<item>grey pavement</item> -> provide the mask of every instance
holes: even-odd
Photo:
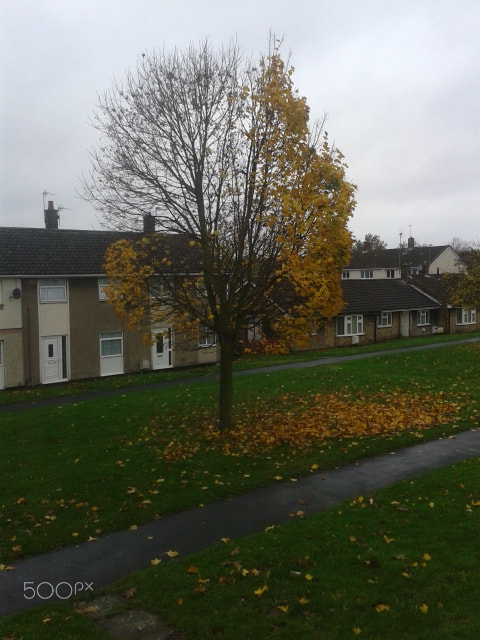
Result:
[[[381,488],[469,458],[480,456],[480,429],[457,433],[457,436],[417,445],[374,458],[364,459],[355,464],[310,475],[295,482],[284,482],[163,518],[139,527],[134,531],[122,531],[101,537],[94,541],[33,557],[14,563],[12,571],[0,571],[0,616],[55,600],[51,595],[55,590],[60,599],[67,599],[73,589],[87,591],[111,584],[115,580],[136,571],[149,567],[151,558],[161,558],[166,561],[165,552],[172,549],[183,555],[199,551],[226,537],[234,539],[264,530],[266,526],[282,524],[290,520],[292,512],[296,512],[300,501],[305,515],[315,513],[358,495],[367,495]]]

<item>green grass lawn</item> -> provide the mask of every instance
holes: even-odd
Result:
[[[458,412],[448,423],[421,429],[401,424],[397,431],[379,435],[353,433],[351,438],[314,439],[302,448],[274,440],[270,446],[247,446],[248,436],[238,442],[230,436],[216,437],[207,427],[215,424],[216,383],[208,382],[142,392],[128,391],[119,396],[34,409],[0,415],[2,445],[0,501],[0,564],[14,564],[17,559],[89,539],[194,506],[288,478],[306,475],[314,469],[329,468],[411,444],[477,425],[480,395],[479,343],[474,343],[420,352],[395,353],[363,360],[292,371],[280,371],[238,378],[235,382],[235,412],[239,424],[258,419],[279,407],[295,422],[299,404],[304,412],[319,394],[339,393],[346,402],[388,401],[396,395],[416,394],[420,406],[425,393],[440,403],[450,399],[458,405]],[[232,441],[234,445],[226,456],[225,447]]]
[[[468,343],[434,350],[383,354],[367,360],[344,361],[331,365],[238,377],[235,381],[235,415],[241,433],[253,421],[280,412],[294,424],[323,397],[337,394],[355,419],[359,406],[390,404],[397,397],[415,397],[419,407],[433,398],[437,406],[455,405],[456,411],[445,424],[399,425],[397,430],[381,433],[355,430],[345,437],[315,438],[299,447],[275,437],[270,445],[249,443],[247,430],[243,439],[215,434],[216,382],[206,381],[140,392],[132,388],[115,397],[87,400],[79,395],[74,403],[1,413],[0,566],[13,565],[20,558],[75,543],[226,496],[331,467],[478,426],[480,403],[480,344]],[[124,607],[141,607],[157,613],[191,640],[195,638],[347,638],[355,635],[371,638],[480,638],[479,546],[480,493],[478,460],[473,460],[333,508],[315,516],[293,518],[291,523],[233,543],[224,542],[198,555],[166,563],[122,580],[112,590],[134,596],[125,600]],[[71,601],[15,614],[0,621],[0,638],[28,639],[107,638],[90,617],[75,612]]]
[[[349,501],[313,516],[303,517],[300,512],[286,525],[266,528],[264,532],[234,541],[221,541],[206,551],[160,564],[125,578],[94,596],[107,593],[120,595],[121,603],[117,610],[140,609],[155,613],[189,640],[216,638],[227,640],[259,639],[288,640],[292,638],[342,640],[355,636],[377,640],[400,638],[404,640],[477,640],[480,636],[480,552],[478,543],[480,526],[480,459],[472,459],[393,486],[370,495],[356,496]],[[44,606],[0,619],[0,638],[46,640],[107,639],[93,618],[95,602],[67,602]]]
[[[47,398],[74,396],[81,396],[87,392],[117,389],[128,389],[142,385],[151,385],[165,382],[180,381],[195,377],[205,377],[218,373],[218,365],[207,365],[191,368],[185,368],[134,373],[124,375],[75,381],[65,383],[24,388],[1,390],[0,395],[0,406],[24,402],[33,402]],[[234,364],[234,370],[239,371],[294,362],[302,362],[331,357],[339,357],[422,346],[432,344],[443,344],[456,341],[467,341],[480,336],[479,332],[465,334],[437,335],[420,338],[399,339],[370,345],[347,347],[317,351],[302,351],[285,355],[246,355],[238,357]]]

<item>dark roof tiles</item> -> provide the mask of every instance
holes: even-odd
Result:
[[[371,279],[367,280],[354,279],[350,280],[342,280],[342,290],[345,307],[341,315],[347,315],[352,313],[365,314],[372,314],[384,311],[393,311],[440,308],[441,305],[401,279]]]
[[[128,232],[75,230],[9,227],[0,227],[0,276],[22,276],[26,277],[100,275],[104,272],[103,263],[106,250],[111,243],[122,238],[140,239],[144,234]],[[164,235],[164,239],[168,250],[168,257],[173,269],[184,269],[187,263],[193,269],[198,263],[198,249],[191,247],[187,237],[178,235]]]
[[[369,251],[353,255],[347,269],[353,269],[398,268],[402,265],[411,265],[417,267],[421,267],[424,265],[429,265],[445,251],[449,248],[449,244],[442,246],[422,246],[410,248],[381,249]]]

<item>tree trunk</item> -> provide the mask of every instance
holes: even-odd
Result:
[[[219,405],[218,426],[220,431],[225,432],[231,430],[233,426],[232,409],[233,411],[233,358],[234,354],[232,338],[228,337],[220,341],[220,373],[219,396]]]

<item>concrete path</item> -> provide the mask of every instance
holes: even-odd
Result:
[[[184,512],[141,526],[135,531],[123,531],[104,536],[92,542],[30,558],[16,563],[11,571],[0,571],[0,616],[41,604],[70,597],[70,591],[85,592],[104,586],[129,573],[149,567],[151,558],[163,558],[166,562],[165,552],[172,549],[183,555],[199,551],[226,537],[234,539],[259,531],[272,524],[278,525],[291,520],[290,514],[298,510],[299,500],[305,514],[312,514],[359,495],[367,495],[379,489],[395,483],[468,458],[480,456],[480,429],[460,433],[455,436],[417,445],[374,458],[361,460],[356,464],[310,475],[295,482],[284,482]]]

